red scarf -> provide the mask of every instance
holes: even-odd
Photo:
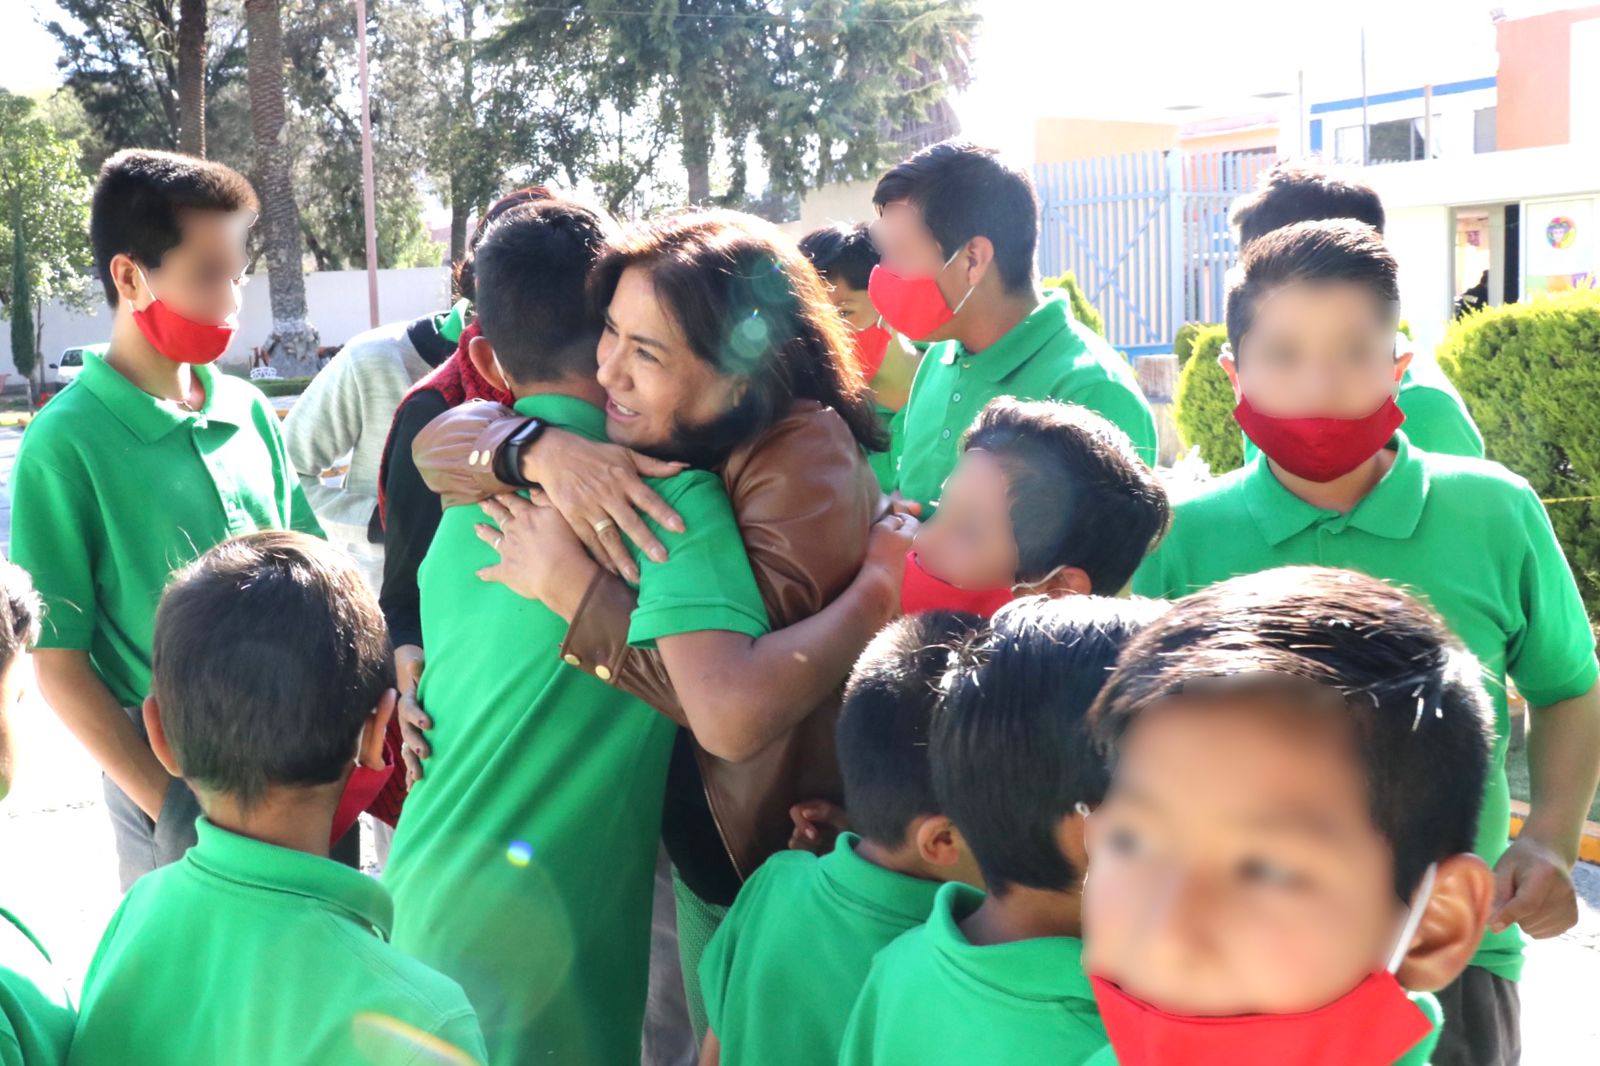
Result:
[[[467,355],[468,344],[480,333],[474,321],[463,330],[457,349],[454,353],[410,388],[402,401],[401,407],[419,392],[431,390],[439,393],[450,408],[472,400],[489,400],[510,407],[515,400],[512,396],[489,383],[478,371]],[[392,423],[381,460],[378,487],[379,517],[387,525],[386,488],[389,457],[394,441],[394,427]]]

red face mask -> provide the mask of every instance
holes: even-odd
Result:
[[[1251,1014],[1219,1017],[1174,1015],[1135,998],[1104,978],[1090,976],[1096,1000],[1119,1066],[1208,1066],[1225,1062],[1231,1066],[1389,1066],[1430,1034],[1431,1021],[1408,997],[1394,975],[1409,948],[1432,889],[1437,867],[1429,866],[1387,968],[1363,979],[1356,987],[1323,1008],[1294,1014]]]
[[[1291,474],[1315,482],[1326,483],[1351,472],[1386,445],[1406,418],[1391,396],[1373,413],[1362,418],[1279,418],[1260,414],[1242,395],[1233,415],[1246,435],[1270,458]]]
[[[868,294],[873,305],[888,326],[915,341],[923,340],[952,320],[975,290],[974,285],[953,310],[949,307],[935,277],[907,278],[889,271],[880,264],[874,267],[869,277]],[[960,254],[960,249],[944,262],[941,272]]]
[[[853,352],[856,364],[864,380],[870,382],[875,376],[882,365],[891,339],[891,333],[878,322],[873,325],[855,331],[853,337]]]
[[[985,589],[965,589],[940,579],[923,568],[916,551],[907,554],[902,590],[902,613],[908,615],[936,609],[968,612],[986,618],[1015,597],[1010,586]]]
[[[399,753],[391,736],[386,733],[383,756],[385,766],[376,770],[356,765],[345,785],[334,817],[330,839],[330,847],[338,842],[355,823],[362,812],[369,808],[388,783],[398,765]]]
[[[238,328],[237,314],[231,315],[221,324],[200,323],[184,317],[169,307],[159,298],[154,298],[145,309],[133,311],[134,322],[151,346],[172,361],[190,364],[208,364],[219,358],[227,348]],[[146,289],[154,295],[145,277]]]

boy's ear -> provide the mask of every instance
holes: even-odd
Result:
[[[398,696],[397,691],[391,688],[386,689],[363,726],[359,739],[356,760],[361,767],[376,770],[382,769],[384,765],[384,742],[389,723],[396,709]]]
[[[168,773],[175,777],[182,777],[183,773],[166,737],[156,697],[152,694],[146,697],[142,706],[142,715],[152,752]]]
[[[1401,986],[1413,991],[1435,991],[1448,985],[1465,969],[1478,947],[1486,928],[1493,897],[1493,873],[1480,857],[1470,854],[1459,854],[1439,862],[1434,885],[1411,945],[1396,974]]]
[[[1092,581],[1086,571],[1076,567],[1062,567],[1039,587],[1036,591],[1053,598],[1071,595],[1090,595],[1092,591]]]
[[[920,816],[912,821],[909,835],[920,859],[932,865],[949,866],[959,863],[967,850],[964,840],[953,822],[944,814]]]
[[[469,359],[476,370],[491,384],[508,393],[512,392],[511,385],[502,371],[494,352],[492,345],[487,339],[480,335],[471,339],[467,352]]]
[[[109,266],[112,281],[117,291],[120,303],[125,303],[132,307],[140,301],[152,295],[141,279],[139,267],[131,257],[124,253],[118,253],[112,257]]]
[[[1237,359],[1230,345],[1224,344],[1217,357],[1217,361],[1228,377],[1233,390],[1235,403],[1242,399],[1242,391],[1239,384]]]
[[[1409,350],[1397,351],[1395,366],[1395,381],[1398,386],[1406,371],[1413,361],[1414,352]]]
[[[999,280],[998,272],[992,269],[994,257],[994,248],[991,240],[985,236],[975,236],[969,242],[958,261],[966,270],[969,285],[981,283],[991,273]]]
[[[1085,835],[1087,824],[1091,816],[1080,811],[1072,811],[1062,818],[1056,828],[1056,844],[1062,855],[1066,858],[1072,869],[1078,872],[1080,880],[1087,869],[1089,861],[1088,852],[1085,842]]]

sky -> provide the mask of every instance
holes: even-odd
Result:
[[[1492,75],[1495,70],[1493,11],[1512,18],[1586,4],[1548,0],[1347,0],[1334,4],[1296,0],[1092,0],[977,0],[985,22],[977,47],[974,85],[955,104],[967,133],[1025,157],[1031,150],[1033,119],[1039,115],[1182,121],[1214,111],[1238,112],[1260,104],[1259,93],[1296,92],[1303,71],[1309,100],[1336,98],[1359,93],[1361,29],[1366,28],[1368,82],[1372,92]],[[25,92],[57,85],[57,44],[38,22],[61,16],[53,0],[5,0],[0,5],[0,87]],[[1203,111],[1171,111],[1174,106],[1198,104]]]

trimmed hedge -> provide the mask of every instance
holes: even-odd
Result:
[[[1043,279],[1042,284],[1044,288],[1061,288],[1067,291],[1071,311],[1075,319],[1101,336],[1106,336],[1102,316],[1084,294],[1072,271],[1068,271],[1062,275]]]
[[[1463,396],[1486,441],[1487,455],[1526,478],[1547,505],[1548,512],[1591,615],[1600,614],[1600,501],[1592,498],[1600,494],[1600,290],[1574,290],[1525,303],[1484,308],[1453,323],[1438,350],[1439,361]]]
[[[1232,415],[1235,404],[1231,384],[1216,359],[1227,339],[1226,329],[1220,325],[1203,324],[1195,330],[1190,357],[1183,363],[1175,392],[1173,414],[1181,444],[1185,450],[1197,445],[1213,476],[1218,476],[1243,465],[1243,448],[1240,430]]]
[[[1187,363],[1193,353],[1196,338],[1200,331],[1207,328],[1208,324],[1196,322],[1186,322],[1177,329],[1173,343],[1173,351],[1180,369]]]

